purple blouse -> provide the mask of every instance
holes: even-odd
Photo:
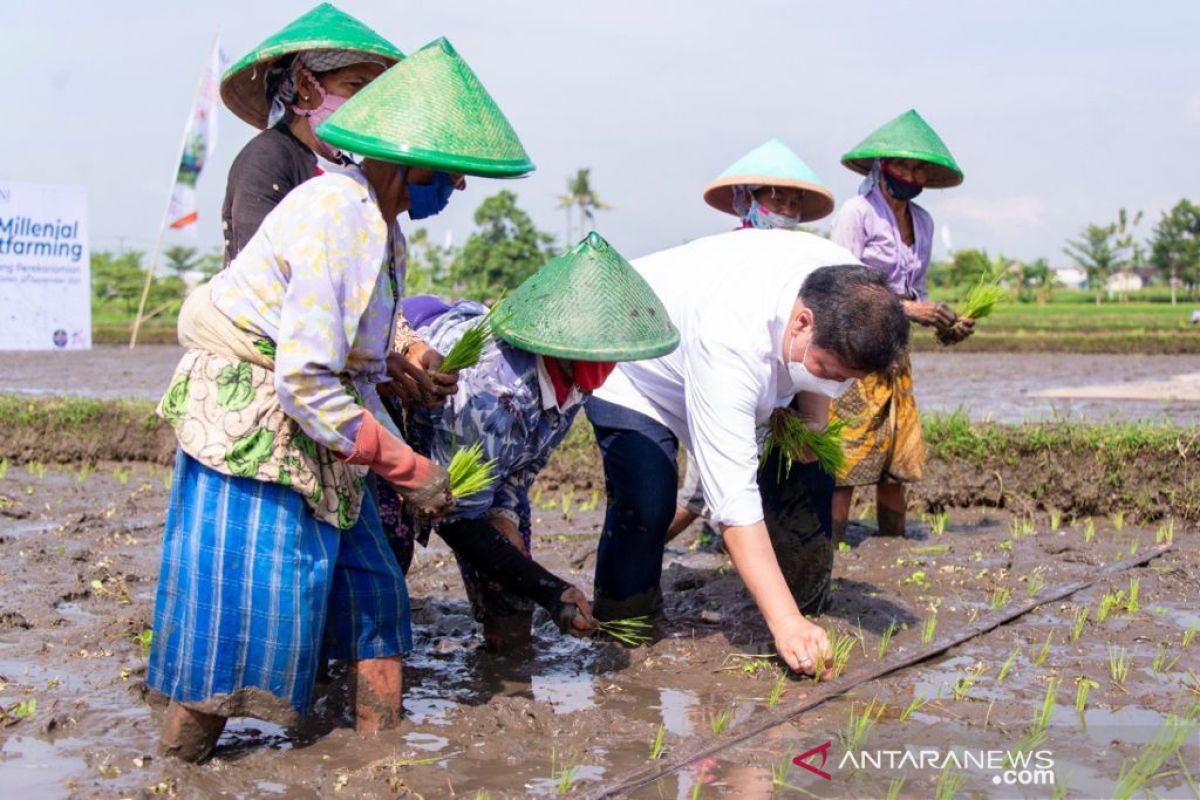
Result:
[[[831,235],[832,241],[848,249],[867,266],[884,273],[891,289],[903,299],[928,300],[927,272],[931,257],[933,234],[933,222],[929,213],[919,206],[910,202],[914,231],[914,246],[905,245],[902,241],[896,219],[879,186],[875,186],[868,194],[857,196],[845,202],[834,218]]]

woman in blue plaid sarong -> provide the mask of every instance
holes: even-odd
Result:
[[[405,444],[383,409],[375,386],[384,382],[404,278],[404,245],[396,220],[403,210],[415,219],[440,212],[462,180],[457,173],[516,176],[533,169],[517,137],[450,43],[440,40],[387,72],[328,119],[319,132],[333,144],[365,157],[359,168],[315,177],[293,190],[264,220],[259,230],[227,269],[190,296],[179,316],[180,341],[188,348],[158,409],[180,441],[166,525],[147,684],[169,698],[162,740],[166,752],[194,762],[210,755],[228,716],[251,716],[291,725],[308,711],[321,653],[350,663],[358,732],[368,734],[397,725],[401,710],[401,654],[411,646],[411,626],[405,577],[388,546],[366,480],[368,471],[392,486],[410,509],[437,517],[453,507],[446,471]],[[479,129],[465,128],[437,109],[475,108]],[[411,82],[438,86],[445,97],[412,99]],[[453,142],[452,155],[439,142]]]

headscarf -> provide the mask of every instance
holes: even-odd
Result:
[[[272,127],[282,120],[296,98],[296,87],[299,76],[307,73],[315,80],[317,75],[360,63],[375,63],[387,67],[387,60],[373,54],[351,50],[329,49],[318,49],[299,52],[290,58],[280,58],[268,68],[265,79],[268,110],[268,127]]]
[[[867,195],[879,184],[881,175],[882,163],[880,158],[873,159],[871,168],[857,190],[859,195]]]

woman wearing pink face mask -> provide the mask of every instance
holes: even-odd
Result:
[[[230,111],[262,131],[241,150],[231,166],[222,213],[225,242],[225,266],[229,265],[258,229],[266,215],[297,185],[325,171],[335,170],[346,162],[342,154],[317,138],[313,130],[346,100],[404,56],[397,48],[357,20],[328,4],[323,3],[262,43],[229,70],[222,79],[221,96]]]

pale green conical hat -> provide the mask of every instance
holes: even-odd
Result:
[[[834,197],[812,169],[778,138],[773,138],[743,156],[706,187],[703,197],[707,203],[718,210],[737,216],[738,212],[734,207],[734,186],[769,186],[794,188],[803,191],[801,222],[810,222],[826,216],[834,210]]]

